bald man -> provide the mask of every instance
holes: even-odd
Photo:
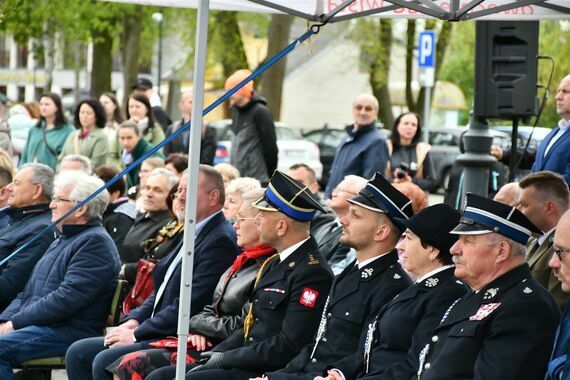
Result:
[[[352,104],[353,123],[345,128],[346,134],[342,139],[336,151],[324,197],[330,198],[333,190],[347,175],[356,175],[369,179],[376,172],[384,173],[389,156],[386,140],[378,129],[376,124],[379,108],[378,100],[374,96],[367,94],[358,95]]]
[[[493,199],[493,200],[513,207],[517,207],[521,193],[521,189],[519,186],[518,182],[511,182],[513,183],[508,183],[501,187]]]

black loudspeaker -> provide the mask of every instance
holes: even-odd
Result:
[[[536,115],[538,111],[537,84],[537,64],[539,25],[539,21],[477,21],[476,29],[474,116],[486,118],[525,118]]]

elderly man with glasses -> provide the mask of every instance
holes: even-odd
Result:
[[[346,134],[342,139],[336,151],[325,193],[325,198],[330,198],[335,187],[348,175],[357,175],[366,178],[370,178],[377,172],[384,173],[389,157],[388,149],[385,138],[378,129],[376,124],[379,108],[378,100],[374,96],[366,94],[361,94],[353,101],[352,113],[354,122],[345,128]]]

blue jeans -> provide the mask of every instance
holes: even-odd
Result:
[[[58,337],[50,327],[34,325],[22,328],[9,333],[0,335],[0,379],[7,380],[13,379],[13,367],[18,365],[25,361],[33,359],[55,356],[64,356],[69,345]]]
[[[140,350],[153,348],[147,344],[143,342],[120,346],[115,348],[107,348],[103,346],[104,337],[96,337],[94,338],[87,338],[76,342],[71,345],[67,351],[66,358],[66,369],[69,380],[103,380],[112,379],[112,374],[106,370],[106,367],[113,363],[117,359],[126,354]]]

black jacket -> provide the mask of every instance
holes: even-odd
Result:
[[[212,343],[216,344],[228,338],[236,331],[243,326],[242,310],[250,295],[253,289],[254,280],[261,265],[269,256],[265,256],[255,260],[249,260],[226,282],[226,278],[230,268],[221,276],[214,292],[213,303],[204,307],[202,311],[190,319],[189,326],[190,333],[195,333],[206,336]]]
[[[560,317],[559,307],[548,292],[532,278],[527,264],[523,264],[497,278],[478,292],[470,292],[459,301],[447,310],[440,325],[436,328],[420,356],[421,380],[456,380],[460,379],[503,380],[509,379],[524,380],[543,379]]]
[[[55,238],[55,231],[46,231],[36,241],[7,261],[0,269],[0,311],[7,307],[10,303],[24,288],[36,264],[41,258]],[[9,222],[4,228],[0,228],[0,260],[4,259],[23,245],[51,223],[51,212],[47,203],[19,208],[9,208],[4,211],[9,217]]]
[[[421,350],[431,336],[433,330],[439,323],[443,315],[452,303],[466,293],[467,287],[453,276],[454,267],[439,272],[408,288],[397,296],[377,315],[369,329],[371,349],[368,361],[364,357],[366,339],[361,343],[359,351],[352,355],[330,366],[341,370],[347,379],[361,378],[366,379],[381,379],[390,380],[410,379],[417,373],[418,365],[418,358]]]
[[[261,373],[282,368],[310,341],[317,327],[333,278],[331,271],[316,249],[316,243],[312,237],[281,263],[275,261],[270,264],[253,291],[249,301],[253,303],[253,314],[255,321],[245,342],[243,327],[235,332],[232,336],[215,347],[214,351],[225,352],[222,363],[223,369],[237,368]]]
[[[409,286],[411,282],[408,276],[398,263],[398,256],[395,250],[359,269],[352,263],[336,278],[331,291],[327,308],[323,314],[315,342],[305,347],[298,356],[293,359],[282,372],[293,373],[301,372],[307,374],[320,375],[327,365],[352,354],[356,351],[363,331],[366,331],[367,321],[377,313],[397,295]],[[287,379],[287,374],[276,373],[269,375],[270,379]]]
[[[329,226],[324,226],[319,232],[319,239],[317,239],[319,250],[325,258],[331,267],[336,264],[346,259],[347,255],[350,250],[350,247],[341,243],[340,238],[342,231],[342,226],[333,221]]]
[[[217,137],[216,130],[208,125],[204,125],[204,130],[201,134],[200,157],[200,164],[214,165],[213,164],[217,147]],[[188,154],[189,144],[189,128],[183,132],[176,138],[166,144],[163,148],[164,152],[167,156],[172,153],[179,153]],[[166,137],[168,137],[182,126],[185,121],[181,120],[169,125],[166,131]]]
[[[277,167],[278,159],[278,152],[277,141],[273,119],[270,111],[266,105],[265,99],[255,93],[250,101],[242,107],[232,107],[232,130],[234,134],[231,149],[231,163],[239,170],[242,177],[250,177],[258,179],[262,182],[266,182],[273,173]]]
[[[159,212],[148,215],[144,214],[139,215],[129,231],[122,244],[118,246],[119,253],[122,264],[137,263],[139,259],[143,258],[145,254],[144,247],[145,241],[155,236],[161,228],[174,218],[167,209]],[[129,266],[128,278],[133,278],[136,271],[136,265],[134,266]],[[127,279],[127,272],[125,276]]]
[[[123,242],[134,222],[136,215],[136,208],[128,205],[128,200],[126,197],[118,201],[109,204],[103,215],[103,225],[117,246],[120,246]]]

